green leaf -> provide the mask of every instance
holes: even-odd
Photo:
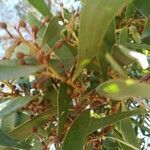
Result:
[[[123,140],[128,143],[138,148],[137,149],[141,148],[140,147],[139,142],[138,144],[138,140],[134,131],[132,123],[130,118],[126,118],[122,120],[121,119],[120,130],[123,137]]]
[[[89,126],[88,133],[89,133],[93,132],[97,130],[113,124],[121,120],[131,116],[143,114],[149,113],[148,112],[141,108],[137,108],[139,109],[136,109],[128,111],[121,112],[107,116],[102,118],[93,116],[90,117]]]
[[[49,16],[47,15],[51,16],[52,15],[50,11],[50,9],[49,9],[44,1],[45,0],[38,0],[38,3],[37,0],[28,0],[30,4],[34,6],[43,16]]]
[[[147,56],[146,56],[143,54],[125,47],[121,45],[116,45],[115,47],[114,45],[113,54],[114,58],[120,63],[124,65],[130,64],[136,62],[141,65],[142,68],[145,69],[149,67],[149,64]]]
[[[79,36],[79,48],[78,55],[77,66],[73,79],[74,80],[76,79],[82,69],[98,54],[106,32],[108,28],[115,16],[118,11],[123,7],[131,1],[129,0],[116,0],[114,4],[114,0],[108,0],[106,1],[102,0],[98,0],[90,1],[92,0],[87,0],[85,3],[85,5],[83,11],[81,15],[80,25]]]
[[[111,56],[108,52],[106,55],[107,62],[108,61],[114,70],[118,72],[121,77],[125,78],[126,77],[124,72],[123,69],[112,56],[112,54]]]
[[[138,44],[130,43],[126,43],[125,46],[132,49],[143,49],[150,50],[150,45],[144,44]]]
[[[141,14],[146,16],[149,17],[150,15],[150,11],[149,7],[150,5],[150,1],[148,0],[134,0],[133,3],[136,8]]]
[[[142,41],[145,43],[150,45],[150,17],[149,17],[145,25],[144,30],[142,34]]]
[[[141,42],[141,36],[138,31],[136,26],[131,25],[129,28],[129,33],[133,39],[137,44],[140,44]]]
[[[27,65],[29,66],[26,65],[22,66],[17,64],[17,62],[15,62],[12,60],[8,61],[4,60],[5,61],[0,61],[0,80],[13,80],[18,78],[19,77],[30,75],[31,75],[36,72],[42,69],[42,66],[31,66]]]
[[[115,40],[115,24],[113,20],[109,27],[106,33],[104,38],[103,43],[100,49],[101,53],[99,53],[98,57],[100,70],[103,80],[103,81],[107,80],[108,76],[108,63],[106,59],[106,55],[108,51],[109,52],[111,53],[113,45],[114,45],[116,41]]]
[[[131,144],[129,143],[128,143],[116,138],[112,137],[105,137],[108,139],[112,139],[117,141],[125,145],[126,146],[128,146],[128,150],[130,147],[130,149],[135,150],[140,150]]]
[[[5,134],[0,130],[0,145],[13,148],[20,149],[29,149],[31,148],[27,145],[21,142],[17,141],[17,140],[12,138]]]
[[[38,128],[39,127],[43,125],[48,122],[51,116],[55,114],[56,110],[56,108],[51,108],[51,109],[44,112],[38,115],[26,122],[20,125],[8,134],[11,136],[20,140],[24,140],[29,137],[33,134],[32,129],[34,127]]]
[[[123,27],[120,33],[119,38],[119,43],[123,45],[124,44],[128,42],[128,27],[126,26],[124,27]]]
[[[133,16],[135,13],[135,9],[133,3],[131,3],[127,6],[125,14],[125,19],[128,20],[132,17],[133,17]]]
[[[12,113],[16,111],[20,108],[24,106],[34,99],[36,97],[26,96],[25,97],[21,97],[13,99],[11,99],[7,101],[6,101],[4,105],[5,105],[0,111],[0,118],[6,117],[7,116]]]
[[[68,132],[64,140],[63,146],[62,149],[65,150],[83,150],[83,148],[84,144],[88,129],[89,122],[90,112],[89,110],[82,112],[79,117],[75,120]]]
[[[61,30],[60,25],[58,23],[58,18],[54,17],[56,18],[52,18],[49,23],[46,29],[42,39],[43,39],[42,42],[43,46],[45,43],[50,43],[48,42],[54,38],[54,37],[58,36]]]
[[[69,86],[64,83],[63,82],[60,86],[57,100],[58,102],[57,101],[58,111],[58,135],[61,137],[62,132],[67,119],[68,111],[71,101],[71,98],[67,93],[68,88],[69,90]]]
[[[143,130],[149,133],[150,135],[150,128],[148,128],[140,123],[136,120],[132,119],[132,122],[137,126]]]
[[[65,64],[64,65],[65,70],[69,70],[74,64],[75,62],[73,54],[71,53],[71,49],[68,45],[64,45],[60,48],[55,50],[56,55],[59,57],[61,63]]]
[[[14,129],[16,122],[16,113],[13,113],[8,116],[1,119],[1,123],[0,127],[3,131],[7,133],[8,132],[12,131]]]
[[[28,13],[27,16],[27,20],[31,26],[33,25],[40,26],[41,23],[36,17],[31,14],[33,13]],[[43,26],[38,33],[39,36],[42,37],[46,28],[46,26]]]
[[[97,89],[98,92],[102,95],[113,99],[114,100],[121,100],[139,96],[145,98],[150,98],[150,86],[149,84],[141,83],[140,82],[129,79],[127,80],[110,80],[101,84],[100,85]]]

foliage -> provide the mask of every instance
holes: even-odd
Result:
[[[38,17],[30,12],[27,16],[27,21],[21,20],[14,27],[16,33],[12,33],[10,28],[3,22],[0,23],[0,28],[6,31],[5,41],[7,39],[12,41],[11,46],[5,50],[5,56],[0,62],[0,93],[1,103],[0,117],[1,121],[0,130],[0,141],[1,149],[37,149],[35,150],[48,149],[53,143],[56,149],[71,150],[84,150],[102,149],[107,150],[114,149],[118,150],[125,149],[131,150],[148,149],[148,147],[138,136],[138,130],[145,137],[150,135],[150,131],[147,126],[150,122],[147,122],[149,110],[150,86],[150,72],[149,68],[150,48],[150,12],[148,7],[150,3],[148,0],[143,1],[137,0],[115,0],[109,0],[105,1],[101,0],[86,0],[81,2],[83,6],[82,10],[71,13],[63,7],[63,3],[57,3],[60,7],[60,13],[54,17],[49,8],[43,0],[28,0],[31,5],[40,13]]]

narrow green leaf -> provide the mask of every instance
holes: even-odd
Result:
[[[114,4],[114,0],[108,0],[106,1],[102,0],[98,0],[90,1],[92,0],[87,0],[85,3],[83,11],[81,15],[80,27],[79,38],[79,48],[78,55],[77,66],[73,79],[74,80],[76,79],[82,69],[91,61],[93,57],[97,56],[98,53],[104,38],[105,34],[106,33],[108,28],[115,16],[118,11],[123,7],[131,1],[129,0],[116,0]]]
[[[44,0],[37,0],[39,1],[35,0],[28,0],[31,5],[33,5],[33,7],[37,9],[43,16],[47,16],[47,15],[51,16],[52,15],[49,8],[47,6]]]
[[[27,14],[27,20],[31,26],[33,25],[40,26],[41,23],[31,12]],[[42,37],[46,28],[46,26],[43,26],[38,33],[39,36]]]
[[[109,27],[104,37],[103,43],[100,49],[101,52],[100,52],[98,56],[100,71],[104,82],[105,81],[106,81],[108,77],[108,63],[106,59],[106,56],[107,52],[111,53],[113,45],[114,45],[116,41],[115,40],[115,24],[113,20]]]
[[[60,48],[55,50],[56,55],[58,56],[62,64],[63,63],[64,64],[64,68],[67,70],[68,70],[73,66],[75,62],[73,54],[71,53],[71,49],[66,45],[64,45]]]
[[[24,106],[35,98],[36,97],[26,96],[25,97],[21,97],[13,99],[8,100],[7,103],[3,104],[5,105],[0,111],[0,118],[6,117],[7,116],[12,113],[16,111],[20,108]]]
[[[148,0],[134,0],[133,3],[136,8],[141,14],[146,16],[149,17],[150,15],[150,11],[149,7],[150,5],[150,1]]]
[[[122,120],[121,119],[120,130],[123,137],[124,141],[132,145],[138,149],[140,148],[140,146],[138,142],[138,140],[135,134],[132,123],[130,118],[128,118],[130,117],[126,118]]]
[[[126,26],[124,27],[123,27],[120,33],[119,38],[119,43],[122,45],[128,42],[128,27]]]
[[[135,13],[135,9],[133,3],[131,3],[127,6],[125,14],[125,19],[128,20],[132,17],[133,17],[133,16]]]
[[[140,83],[137,81],[132,80],[128,79],[129,80],[110,80],[101,84],[100,85],[97,89],[97,90],[101,95],[111,98],[115,100],[121,100],[139,96],[145,98],[150,98],[150,86],[149,84],[141,83]]]
[[[24,150],[29,149],[31,148],[27,145],[21,142],[17,141],[17,140],[10,137],[4,133],[0,130],[0,145],[7,147],[9,147],[19,149],[26,149]]]
[[[59,24],[58,23],[58,18],[54,17],[56,18],[52,18],[49,23],[46,29],[42,39],[42,43],[44,46],[45,43],[49,43],[49,41],[53,39],[55,37],[59,35],[61,29]]]
[[[6,61],[0,61],[0,80],[13,80],[18,78],[19,77],[30,75],[31,75],[36,72],[42,69],[42,66],[29,66],[25,65],[23,66],[19,65],[15,62],[12,61],[14,60],[8,61],[4,60]]]
[[[131,116],[143,114],[149,113],[143,109],[139,108],[137,109],[135,109],[130,111],[118,112],[120,113],[110,115],[102,118],[94,117],[91,116],[90,119],[88,133],[94,132],[95,131],[101,128],[103,128],[109,125],[111,125],[121,120]]]
[[[50,117],[56,113],[56,108],[52,108],[52,109],[46,111],[36,116],[28,121],[27,121],[24,123],[15,128],[14,130],[9,133],[10,136],[16,138],[20,140],[24,140],[33,134],[32,129],[33,127],[37,127],[37,128],[43,125],[49,121]]]
[[[150,45],[144,44],[138,44],[130,43],[126,43],[125,46],[132,49],[143,49],[150,50]]]
[[[69,90],[69,86],[64,83],[63,82],[60,86],[57,100],[58,112],[58,135],[61,136],[64,126],[65,125],[68,113],[69,106],[70,106],[71,98],[67,93],[68,88]]]
[[[105,137],[107,138],[116,140],[121,143],[127,146],[133,150],[140,150],[134,146],[133,145],[128,143],[116,138],[112,137]]]
[[[68,132],[65,138],[62,149],[65,150],[83,150],[83,148],[85,140],[87,134],[89,122],[90,112],[89,110],[87,111],[85,111],[81,113],[79,117],[75,120]]]

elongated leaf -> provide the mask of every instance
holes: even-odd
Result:
[[[105,137],[107,138],[116,140],[121,143],[125,145],[126,146],[128,146],[128,150],[132,149],[133,150],[140,150],[131,144],[116,138],[112,137]]]
[[[68,113],[69,106],[70,106],[71,98],[67,93],[68,88],[69,90],[69,86],[63,83],[60,85],[60,87],[59,92],[57,100],[58,110],[58,135],[61,136],[64,126],[65,125]]]
[[[149,113],[143,109],[139,108],[137,109],[135,109],[131,111],[126,111],[115,114],[110,115],[102,118],[98,117],[95,117],[91,116],[90,119],[89,124],[89,128],[88,133],[90,133],[102,128],[107,127],[105,126],[111,125],[121,120],[131,116],[143,114]]]
[[[140,83],[137,81],[132,80],[128,79],[129,80],[110,80],[101,84],[97,89],[97,90],[101,95],[111,98],[115,100],[120,100],[127,99],[132,97],[136,97],[138,96],[146,98],[150,98],[150,85],[148,84]]]
[[[139,108],[131,111],[126,111],[115,114],[101,118],[100,117],[100,116],[96,114],[96,115],[88,110],[85,111],[81,113],[79,117],[75,120],[68,132],[65,138],[63,145],[63,150],[77,150],[75,149],[81,150],[83,149],[84,141],[86,137],[86,135],[97,130],[105,127],[109,125],[111,125],[117,122],[130,116],[144,114],[149,113],[143,109]],[[79,140],[74,140],[77,139]]]
[[[32,26],[33,25],[40,26],[41,22],[31,13],[28,13],[27,15],[27,19],[30,25]],[[46,28],[46,26],[43,26],[38,33],[39,36],[42,37]]]
[[[148,0],[134,0],[134,2],[133,3],[136,8],[141,14],[146,16],[149,17],[150,15],[150,11],[149,7],[150,5],[150,1]]]
[[[126,25],[124,28],[123,26],[121,33],[120,31],[119,42],[120,44],[124,44],[128,42],[128,29]]]
[[[50,15],[51,17],[51,14],[49,9],[44,1],[45,0],[37,0],[39,1],[35,0],[28,0],[31,5],[32,5],[44,16]]]
[[[14,99],[10,99],[5,105],[4,103],[5,107],[3,107],[0,111],[0,118],[5,117],[12,113],[16,111],[20,108],[24,106],[32,100],[35,98],[30,96],[24,96],[26,97],[21,97]]]
[[[79,117],[75,120],[68,132],[65,138],[62,149],[65,150],[83,150],[84,142],[87,134],[88,128],[89,123],[90,111],[85,111],[81,113]]]
[[[114,4],[114,0],[108,0],[106,1],[102,0],[98,0],[90,1],[92,0],[87,0],[85,3],[85,4],[81,17],[80,27],[79,38],[79,48],[77,64],[77,68],[73,78],[74,81],[78,75],[83,67],[84,67],[91,61],[93,57],[97,55],[99,52],[100,47],[103,41],[103,39],[108,28],[114,18],[116,13],[124,6],[131,1],[129,0],[116,0]]]
[[[137,137],[136,136],[133,128],[132,123],[130,118],[126,118],[122,120],[121,121],[120,128],[122,136],[123,136],[124,141],[138,148],[136,149],[139,149],[140,148]],[[131,147],[130,149],[132,150]]]
[[[42,66],[28,66],[26,65],[22,66],[17,64],[16,61],[10,60],[12,61],[0,61],[0,80],[13,80],[18,78],[19,77],[30,75],[31,75],[36,72],[42,69]]]
[[[49,43],[49,41],[56,37],[57,36],[58,36],[61,29],[59,24],[58,23],[58,18],[52,18],[50,21],[50,22],[46,29],[42,39],[42,44]]]
[[[150,45],[144,44],[138,44],[130,43],[126,43],[125,46],[132,49],[145,49],[150,50]]]
[[[43,125],[48,122],[48,121],[53,114],[54,116],[54,114],[56,110],[56,108],[52,108],[52,109],[46,111],[38,115],[26,122],[20,125],[11,132],[10,133],[9,135],[12,137],[16,138],[20,140],[23,140],[27,138],[33,134],[32,129],[33,127],[37,127],[37,128]]]
[[[125,19],[128,20],[132,17],[133,17],[133,16],[135,13],[135,9],[133,3],[131,3],[127,6],[125,14]]]
[[[6,66],[0,65],[0,80],[13,80],[18,78],[19,77],[25,76],[27,75],[31,75],[41,69],[41,66],[18,66],[20,65],[16,66]]]
[[[109,27],[106,33],[104,38],[103,43],[100,49],[101,53],[100,52],[98,56],[100,71],[104,82],[105,81],[106,81],[108,77],[108,63],[106,59],[106,56],[107,52],[111,53],[113,45],[114,45],[116,41],[115,40],[115,24],[113,20]]]
[[[29,149],[31,148],[27,145],[18,141],[17,140],[12,138],[5,134],[0,130],[0,145],[13,148],[22,149]]]

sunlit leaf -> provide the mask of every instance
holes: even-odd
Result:
[[[134,81],[134,80],[129,79],[127,80],[110,80],[101,84],[100,85],[97,89],[97,90],[101,95],[111,98],[115,100],[120,100],[127,99],[133,97],[137,97],[139,96],[145,98],[150,98],[150,88],[149,84],[139,83],[138,81]]]
[[[75,80],[77,76],[78,76],[80,72],[92,59],[94,57],[99,53],[99,50],[103,41],[103,39],[108,28],[115,16],[118,11],[124,6],[130,2],[130,0],[121,0],[123,1],[117,0],[114,4],[114,0],[108,0],[106,1],[102,0],[98,0],[90,1],[92,0],[87,0],[85,3],[85,5],[83,11],[81,15],[80,25],[79,38],[79,49],[78,54],[77,67],[73,80]]]

